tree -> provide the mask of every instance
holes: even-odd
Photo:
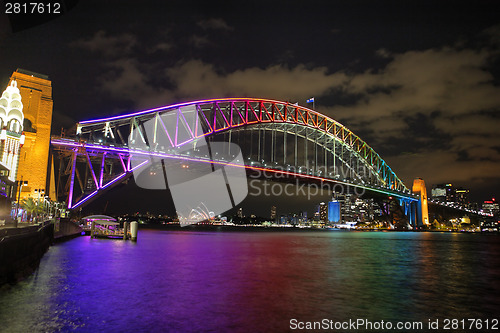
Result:
[[[38,205],[36,201],[33,198],[29,197],[30,198],[23,199],[21,202],[21,208],[27,212],[28,214],[28,221],[31,221],[34,214],[35,215],[43,211],[42,207]]]

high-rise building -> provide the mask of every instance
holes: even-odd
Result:
[[[486,213],[493,214],[497,214],[500,212],[500,208],[498,203],[495,198],[493,198],[490,200],[484,201],[482,205],[482,211]]]
[[[438,201],[446,203],[447,202],[455,202],[455,192],[452,184],[450,183],[446,183],[448,184],[442,184],[434,185],[431,191],[432,199]]]
[[[303,221],[303,222],[307,222],[308,220],[308,215],[307,211],[303,211],[301,214]]]
[[[53,172],[53,168],[48,169],[52,164],[51,160],[49,164],[49,152],[53,102],[51,82],[48,76],[28,71],[22,69],[18,69],[11,75],[11,82],[15,80],[21,96],[24,117],[22,125],[25,136],[25,142],[21,149],[20,154],[17,180],[28,181],[27,186],[22,186],[21,197],[36,197],[41,193],[49,195],[51,199],[56,199]],[[52,173],[51,178],[51,184],[47,184],[47,180],[48,170]]]
[[[353,204],[353,197],[351,194],[347,193],[345,194],[335,193],[333,199],[334,201],[338,201],[340,205],[340,218],[342,222],[350,222],[354,221],[355,210],[355,206]]]
[[[319,211],[317,211],[314,213],[313,220],[315,222],[316,222],[320,221],[320,215]]]
[[[469,208],[469,195],[470,189],[458,188],[455,190],[455,201],[463,207],[468,208]]]
[[[320,221],[325,222],[326,222],[328,218],[327,211],[327,206],[325,202],[321,202],[319,205],[319,217]]]
[[[276,206],[272,206],[271,209],[270,219],[271,221],[275,221],[276,219]]]
[[[336,223],[340,222],[340,217],[341,219],[340,212],[340,202],[335,200],[333,201],[329,201],[328,204],[328,222]]]
[[[446,202],[446,190],[443,185],[439,184],[441,185],[433,185],[433,187],[431,191],[431,195],[433,200],[442,202]]]

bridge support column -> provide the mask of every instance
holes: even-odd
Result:
[[[426,188],[424,180],[420,178],[416,178],[414,181],[412,191],[416,194],[420,195],[420,198],[418,202],[416,211],[417,219],[417,226],[427,226],[431,223],[429,221],[428,210],[428,206]]]
[[[405,216],[407,216],[410,225],[414,228],[418,227],[418,223],[416,215],[417,204],[416,202],[412,200],[400,199],[400,205],[403,209]]]
[[[417,210],[418,202],[414,201],[413,201],[409,204],[410,208],[410,223],[413,228],[417,228],[418,226]]]

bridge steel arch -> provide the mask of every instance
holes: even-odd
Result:
[[[68,208],[73,209],[88,203],[93,197],[130,176],[134,170],[147,164],[144,156],[152,154],[161,158],[175,157],[175,151],[179,148],[205,137],[209,138],[222,133],[255,129],[291,133],[289,129],[295,130],[295,135],[318,144],[331,154],[336,155],[336,145],[344,149],[368,170],[370,175],[370,183],[361,185],[386,193],[394,193],[407,203],[417,200],[384,160],[363,140],[343,125],[333,119],[313,110],[297,105],[275,100],[252,98],[222,98],[183,103],[127,114],[92,120],[82,121],[77,124],[77,140],[71,140],[53,138],[52,145],[56,150],[69,152],[66,166],[60,168],[59,173],[68,175],[65,188],[68,193]],[[78,159],[85,161],[88,167],[85,172],[91,175],[91,186],[85,191],[85,185],[75,165]],[[73,185],[78,181],[83,191],[79,198],[73,199]],[[147,151],[135,149],[128,144],[135,141],[147,146]],[[112,166],[119,170],[115,176],[110,177]],[[140,163],[133,163],[134,158],[139,158]],[[303,176],[319,176],[307,173]],[[329,175],[323,174],[323,178],[329,179]],[[115,163],[107,164],[110,159]],[[315,135],[308,137],[308,132]],[[181,159],[186,157],[176,156]]]

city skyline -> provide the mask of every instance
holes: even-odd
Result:
[[[0,20],[0,311],[1,331],[12,332],[152,332],[281,332],[293,330],[372,331],[483,331],[498,329],[500,296],[500,135],[500,0],[437,1],[433,0],[114,0],[55,0],[40,2],[4,2]]]
[[[155,10],[128,0],[118,4],[91,1],[78,4],[63,16],[33,28],[13,33],[9,29],[6,17],[2,16],[0,83],[5,87],[12,72],[18,67],[49,75],[53,83],[54,111],[53,134],[60,134],[60,126],[69,128],[78,121],[208,97],[245,96],[279,99],[306,105],[306,100],[314,97],[316,110],[337,120],[361,137],[381,155],[409,187],[415,177],[423,177],[430,192],[433,184],[451,183],[471,189],[470,196],[480,202],[498,196],[500,157],[500,143],[496,133],[499,123],[499,36],[498,3],[491,1],[468,2],[464,4],[436,4],[432,2],[410,2],[399,4],[388,1],[375,4],[366,1],[350,4],[339,2],[279,2],[236,5],[222,2],[208,4],[194,1],[155,5]],[[111,12],[117,20],[108,20]]]

